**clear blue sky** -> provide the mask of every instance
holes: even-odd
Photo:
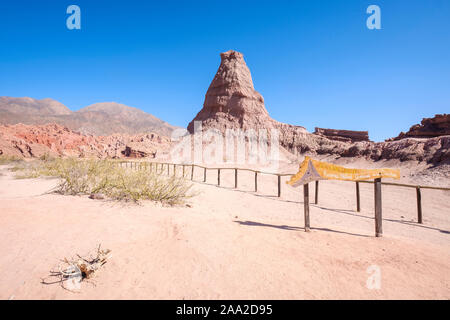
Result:
[[[86,1],[25,1],[0,1],[0,95],[41,98],[51,97],[76,110],[95,102],[114,101],[140,108],[172,124],[185,127],[201,108],[206,91],[220,63],[219,53],[231,49],[242,52],[252,73],[255,87],[265,98],[266,106],[271,116],[280,121],[303,126],[312,131],[315,126],[369,131],[371,139],[376,141],[395,136],[423,118],[450,111],[450,0],[368,1],[347,0],[263,1]],[[67,30],[66,25],[66,7],[75,3],[81,7],[81,30]],[[382,30],[369,30],[366,26],[366,8],[371,4],[380,5]]]

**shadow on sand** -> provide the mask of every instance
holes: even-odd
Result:
[[[216,184],[205,182],[194,181],[194,182],[202,184],[215,186],[219,188],[240,192],[254,195],[255,196],[277,201],[285,202],[290,203],[303,204],[303,201],[296,201],[280,198],[276,195],[260,194],[254,192],[254,191],[235,189],[234,187],[224,186],[219,186]],[[423,225],[416,222],[393,219],[383,218],[384,221],[388,221],[390,222],[397,223],[438,231],[445,234],[450,234],[450,231]],[[328,211],[364,218],[374,220],[374,217],[359,214],[352,210],[342,209],[335,209],[323,207],[312,203],[311,202],[310,206],[319,208]],[[325,231],[344,233],[344,232],[327,229],[321,229]],[[286,230],[291,230],[287,228]]]
[[[263,227],[267,227],[285,230],[294,231],[304,231],[304,227],[299,227],[283,225],[276,225],[268,224],[252,221],[244,221],[234,220],[233,222],[237,223],[241,225],[250,226]],[[327,228],[318,228],[312,227],[311,230],[316,230],[328,232],[332,232],[337,233],[350,235],[364,237],[370,237],[369,235],[359,234],[341,231],[329,229]]]

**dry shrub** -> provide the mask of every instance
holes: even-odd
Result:
[[[148,170],[136,170],[124,168],[119,166],[119,162],[111,160],[91,160],[69,159],[54,159],[46,161],[38,161],[12,169],[20,172],[16,174],[16,178],[34,178],[42,176],[49,176],[62,178],[55,192],[68,195],[77,195],[102,194],[112,199],[129,201],[150,200],[166,203],[171,205],[183,203],[185,199],[189,198],[195,195],[191,190],[192,185],[180,177],[168,177],[149,172]]]
[[[13,164],[23,162],[23,159],[15,156],[1,155],[0,156],[0,165]]]
[[[96,271],[98,271],[107,261],[111,256],[111,249],[102,250],[100,244],[95,255],[90,255],[87,257],[83,257],[77,254],[75,258],[68,259],[64,258],[58,267],[58,270],[54,271],[55,270],[50,271],[50,275],[46,278],[41,279],[41,284],[60,284],[66,290],[73,291],[77,286],[80,290],[79,285],[83,280],[92,278]],[[59,278],[54,282],[53,277]]]

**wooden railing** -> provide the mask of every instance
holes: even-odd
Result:
[[[254,173],[254,191],[258,192],[258,175],[264,174],[277,176],[277,196],[281,198],[281,177],[290,176],[294,175],[296,173],[277,173],[245,168],[225,167],[207,167],[195,164],[182,164],[153,162],[144,162],[120,161],[121,165],[124,163],[127,168],[129,163],[131,168],[136,168],[148,167],[152,173],[153,169],[157,173],[161,174],[165,171],[163,166],[167,166],[167,175],[170,176],[170,166],[173,166],[173,173],[176,174],[177,167],[182,167],[182,174],[185,178],[186,168],[190,168],[190,179],[194,182],[194,169],[198,168],[203,170],[203,182],[206,182],[206,174],[207,170],[217,170],[217,185],[221,186],[221,170],[234,170],[234,188],[238,188],[238,171],[246,171]],[[381,182],[381,185],[395,186],[416,189],[417,211],[417,221],[419,224],[423,224],[422,209],[422,200],[421,189],[428,189],[446,191],[450,191],[450,188],[408,184],[385,182]],[[364,180],[355,182],[356,188],[356,211],[361,212],[360,189],[359,183],[378,183],[375,181],[367,181]],[[319,185],[319,181],[315,181],[315,197],[314,202],[318,205]],[[158,167],[160,167],[160,171],[158,172]]]

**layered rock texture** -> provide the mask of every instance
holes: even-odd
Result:
[[[73,112],[64,105],[52,99],[46,99],[38,100],[31,98],[26,98],[0,97],[0,124],[16,124],[21,123],[25,124],[42,125],[49,123],[56,123],[68,127],[69,129],[81,132],[85,134],[104,135],[110,135],[115,133],[130,134],[135,134],[145,132],[154,132],[161,135],[169,136],[175,127],[161,120],[150,114],[136,108],[113,102],[97,103]]]
[[[318,135],[323,136],[332,140],[348,142],[367,141],[369,141],[369,138],[368,131],[354,131],[348,130],[328,129],[320,128],[316,127],[314,133],[314,134]]]
[[[398,140],[406,138],[424,138],[437,137],[441,136],[450,135],[450,114],[438,114],[431,118],[424,118],[421,122],[421,124],[417,124],[411,127],[407,133],[401,132],[399,136],[390,140]]]
[[[207,91],[202,109],[192,121],[188,124],[188,131],[193,134],[195,122],[201,122],[202,126],[202,130],[216,129],[223,133],[227,129],[241,129],[246,130],[251,129],[255,130],[262,129],[277,129],[279,133],[280,144],[288,149],[296,149],[298,146],[300,150],[304,151],[310,147],[303,145],[301,147],[297,141],[302,140],[307,131],[304,127],[291,125],[278,122],[270,117],[265,107],[263,96],[254,89],[251,73],[246,64],[242,53],[231,50],[221,54],[221,63],[215,76]],[[268,138],[270,138],[270,132],[268,132]]]
[[[207,91],[204,103],[203,108],[191,122],[188,126],[188,131],[194,133],[194,121],[201,121],[204,129],[215,128],[221,130],[237,128],[245,129],[266,128],[275,126],[275,121],[270,118],[265,106],[263,97],[254,89],[251,74],[247,66],[241,53],[234,51],[229,51],[221,54],[221,63],[217,72]]]
[[[322,129],[316,130],[316,134],[312,134],[302,127],[281,123],[271,118],[266,110],[263,97],[254,89],[251,75],[242,54],[232,50],[221,54],[221,64],[206,94],[202,110],[196,116],[188,125],[188,131],[193,134],[195,121],[201,122],[202,130],[215,129],[223,133],[228,129],[278,129],[279,135],[279,142],[282,147],[294,154],[327,155],[333,155],[337,157],[362,157],[377,161],[383,159],[415,160],[438,164],[450,161],[450,136],[446,135],[427,139],[416,139],[412,138],[389,142],[375,143],[368,140],[368,131],[357,131]],[[443,120],[440,116],[438,120],[422,123],[423,128],[439,127],[439,133],[448,134],[446,125],[442,125]],[[423,136],[428,129],[420,129]]]
[[[57,124],[37,125],[30,125],[19,124],[15,125],[10,125],[0,126],[0,155],[7,155],[27,158],[40,157],[46,155],[68,157],[123,158],[129,157],[134,158],[149,157],[153,158],[159,153],[167,153],[170,148],[170,142],[168,138],[154,133],[149,133],[133,135],[116,134],[108,136],[99,136],[87,135],[73,131]]]

